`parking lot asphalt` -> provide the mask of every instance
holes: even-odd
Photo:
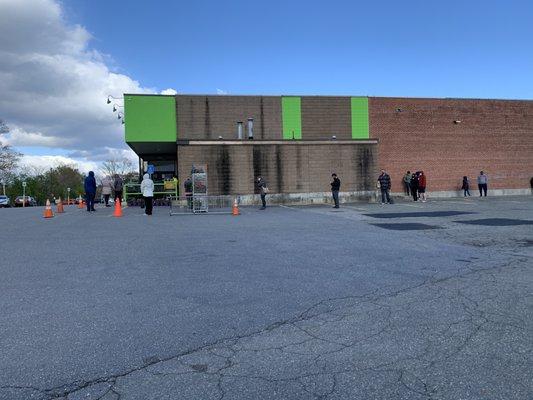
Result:
[[[72,206],[50,220],[42,218],[43,208],[0,209],[2,236],[0,243],[0,399],[91,399],[199,399],[533,399],[533,196],[434,200],[424,203],[401,201],[393,205],[348,204],[335,211],[328,206],[243,208],[241,216],[221,215],[169,216],[168,209],[156,207],[152,217],[143,216],[139,208],[125,208],[123,218],[113,218],[111,209],[99,208],[93,215]]]

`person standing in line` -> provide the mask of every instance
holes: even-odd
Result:
[[[119,202],[122,202],[123,188],[123,181],[119,174],[115,174],[114,176],[114,180],[113,185],[115,201],[118,199]]]
[[[410,183],[411,193],[413,197],[413,200],[416,201],[418,200],[418,177],[416,173],[413,173],[411,177]]]
[[[418,190],[419,196],[422,200],[422,202],[426,202],[426,177],[423,171],[420,171],[418,179]]]
[[[403,182],[405,191],[406,196],[410,196],[410,188],[411,174],[409,170],[408,170],[404,176],[403,178]]]
[[[464,197],[470,196],[469,187],[469,181],[467,176],[463,176],[462,187],[462,188],[464,192]]]
[[[144,199],[145,207],[145,215],[152,215],[153,205],[153,198],[154,184],[149,174],[145,173],[143,177],[141,184],[141,191]]]
[[[389,192],[391,187],[391,180],[389,175],[382,168],[380,176],[379,175],[378,180],[381,192],[381,197],[382,201],[381,204],[385,204],[385,202],[389,204],[391,203],[390,198]]]
[[[484,174],[484,171],[480,171],[480,175],[477,178],[478,187],[480,195],[481,198],[483,193],[484,193],[485,198],[487,195],[487,189],[488,179],[487,175]]]
[[[332,196],[335,204],[333,208],[339,208],[339,194],[341,182],[336,173],[333,173],[332,175],[333,181],[332,179],[331,186]]]
[[[104,197],[105,207],[110,207],[109,202],[110,196],[112,193],[112,182],[109,176],[106,176],[102,181],[102,194]]]
[[[265,181],[261,176],[257,176],[257,185],[259,189],[262,203],[262,208],[261,206],[260,210],[265,210],[266,208],[266,195],[269,191]]]
[[[95,176],[93,171],[89,171],[88,175],[85,179],[84,183],[84,187],[86,199],[86,206],[88,212],[95,211],[94,205],[94,201],[96,193],[96,181]]]

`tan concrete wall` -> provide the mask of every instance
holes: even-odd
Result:
[[[347,140],[352,138],[351,119],[351,97],[346,97],[303,96],[301,100],[302,134],[302,138],[305,140],[328,139],[335,135],[338,140]]]
[[[176,99],[177,131],[178,139],[216,139],[220,136],[227,140],[237,139],[237,121],[243,121],[243,134],[245,138],[247,134],[246,126],[248,118],[254,118],[254,138],[258,140],[275,139],[282,139],[281,104],[281,98],[277,96],[242,96],[216,95],[210,96],[188,95],[177,95]]]
[[[374,190],[377,171],[377,144],[316,144],[301,142],[295,144],[242,144],[178,145],[178,168],[180,181],[184,182],[190,172],[192,164],[208,164],[209,193],[213,195],[230,194],[252,194],[258,192],[253,179],[260,175],[264,177],[272,193],[301,193],[326,192],[330,190],[331,173],[337,173],[342,182],[341,191],[361,191]]]

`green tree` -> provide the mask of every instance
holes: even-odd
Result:
[[[22,155],[16,151],[10,146],[3,143],[0,139],[0,180],[3,180],[7,183],[12,179],[18,164],[19,160]],[[4,120],[0,119],[0,135],[5,134],[9,132],[9,128]]]
[[[14,176],[10,184],[6,190],[6,194],[12,199],[23,194],[23,187],[22,182],[26,182],[26,195],[34,197],[39,205],[44,205],[47,199],[59,198],[66,199],[68,194],[67,188],[71,187],[70,195],[72,199],[83,193],[83,181],[84,177],[75,166],[69,165],[58,165],[43,173],[34,174],[20,173]]]

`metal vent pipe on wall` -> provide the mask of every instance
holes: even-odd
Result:
[[[248,138],[249,140],[253,140],[253,118],[248,118]]]
[[[237,136],[239,140],[242,140],[243,138],[243,123],[242,121],[238,121],[237,124]]]

